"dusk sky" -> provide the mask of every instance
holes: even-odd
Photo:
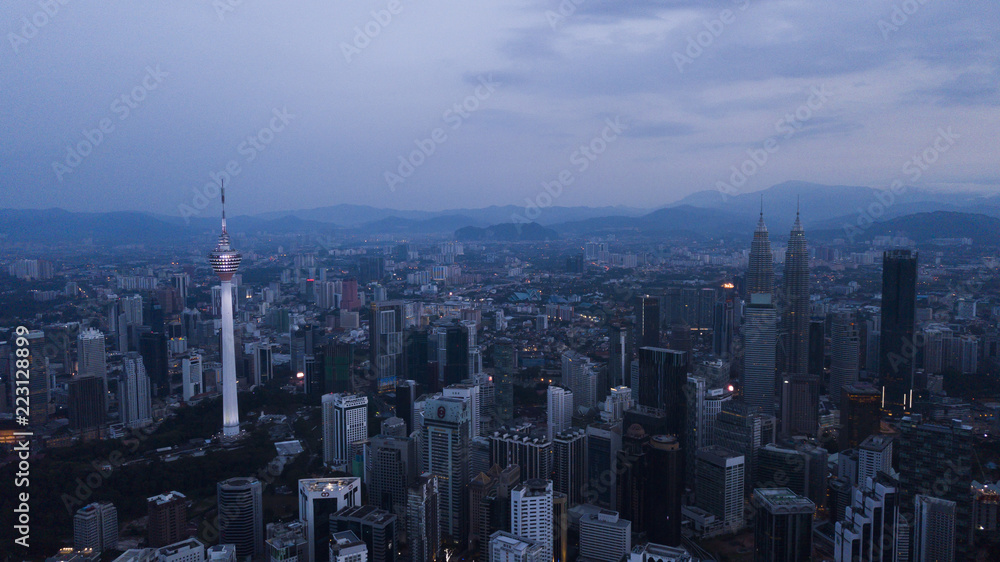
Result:
[[[815,0],[609,1],[605,0],[341,1],[182,0],[165,2],[52,0],[51,16],[35,1],[15,1],[4,6],[0,65],[0,208],[60,207],[75,211],[140,210],[177,216],[181,205],[193,205],[213,173],[231,166],[229,200],[234,214],[309,208],[345,203],[427,210],[526,203],[543,192],[542,183],[566,179],[555,205],[658,207],[731,179],[734,166],[752,170],[738,192],[756,191],[787,180],[887,187],[910,159],[931,147],[944,130],[953,140],[916,183],[929,188],[995,191],[1000,185],[1000,5],[994,0]],[[742,166],[752,155],[766,154],[762,165]]]

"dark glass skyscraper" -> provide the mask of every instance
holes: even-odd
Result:
[[[809,339],[809,269],[807,245],[804,231],[797,212],[795,222],[791,231],[785,256],[783,330],[787,334],[786,369],[790,375],[808,375]]]
[[[881,310],[882,326],[879,354],[879,369],[883,408],[887,413],[898,415],[911,406],[914,361],[916,350],[914,344],[914,331],[916,292],[917,262],[918,255],[908,250],[892,250],[883,253],[882,304]]]
[[[660,307],[658,298],[646,295],[639,298],[636,314],[637,333],[637,347],[658,347],[660,338]]]
[[[688,369],[687,354],[679,351],[654,347],[644,347],[639,350],[640,381],[637,404],[665,411],[667,418],[667,433],[683,436],[686,417],[686,400],[684,392]]]

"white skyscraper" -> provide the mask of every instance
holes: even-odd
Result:
[[[607,510],[602,510],[597,513],[584,514],[580,519],[580,557],[589,560],[608,562],[619,562],[631,552],[631,522],[620,518],[618,512]]]
[[[868,436],[859,446],[857,450],[858,456],[858,483],[864,486],[867,478],[875,478],[878,472],[891,473],[893,446],[891,437],[879,434]]]
[[[242,260],[241,254],[232,248],[226,226],[224,184],[221,188],[222,212],[222,230],[217,247],[209,254],[209,261],[221,281],[222,352],[223,374],[223,433],[225,437],[233,438],[239,434],[239,418],[235,360],[235,349],[233,311],[233,289],[232,280]]]
[[[469,428],[470,432],[470,440],[474,437],[481,435],[481,419],[480,400],[479,393],[480,389],[477,385],[459,383],[450,385],[444,389],[443,395],[446,397],[455,397],[464,400],[469,404],[470,422]]]
[[[553,484],[551,480],[532,479],[514,488],[511,492],[511,533],[518,537],[531,540],[542,546],[544,560],[551,560],[553,547]]]
[[[197,354],[193,354],[182,359],[182,369],[183,397],[184,401],[188,401],[194,396],[204,392],[203,381],[203,368],[201,355]]]
[[[368,418],[367,414],[368,400],[366,396],[349,394],[327,394],[322,397],[322,409],[324,444],[324,463],[338,470],[346,471],[351,461],[351,444],[368,439]]]
[[[329,516],[346,507],[361,505],[361,478],[348,478],[324,478],[299,480],[299,519],[302,523],[307,544],[308,556],[306,560],[314,562],[325,562],[329,555],[328,545],[331,537]]]
[[[570,428],[572,419],[573,409],[573,395],[572,391],[562,387],[550,385],[547,390],[547,437],[549,441],[553,440],[554,436]]]
[[[142,357],[137,352],[131,352],[126,355],[123,364],[124,370],[119,386],[121,418],[126,427],[133,428],[142,427],[152,423],[152,412],[150,388],[150,382],[144,366]]]
[[[96,329],[90,328],[81,332],[78,337],[78,376],[96,376],[106,380],[107,365],[104,334]]]

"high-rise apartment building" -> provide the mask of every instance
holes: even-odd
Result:
[[[78,509],[73,518],[74,540],[74,548],[78,550],[91,549],[97,552],[116,549],[118,539],[118,519],[117,510],[113,504],[106,502],[95,502]]]
[[[122,378],[119,383],[120,405],[121,418],[126,427],[133,428],[143,427],[152,423],[152,410],[150,381],[146,371],[142,357],[138,353],[130,352],[124,357]]]
[[[518,537],[534,541],[542,547],[544,559],[551,560],[553,547],[553,488],[551,480],[529,479],[524,483],[515,487],[511,492],[511,533]]]
[[[147,510],[148,520],[147,529],[148,545],[155,548],[168,545],[179,541],[187,536],[187,498],[179,492],[173,491],[147,498]]]

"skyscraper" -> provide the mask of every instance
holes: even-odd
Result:
[[[652,472],[647,475],[645,522],[644,527],[650,541],[671,546],[679,546],[681,542],[681,505],[686,481],[684,453],[677,438],[671,435],[655,435],[650,439],[649,460],[646,468]]]
[[[582,429],[569,429],[568,431],[554,435],[553,442],[553,487],[555,492],[566,494],[570,505],[577,505],[583,501],[583,488],[586,476],[586,432]]]
[[[751,503],[754,509],[754,562],[806,562],[812,560],[812,524],[816,506],[812,501],[796,494],[787,488],[762,488],[754,490]]]
[[[913,535],[913,560],[923,562],[951,562],[955,560],[956,502],[923,495],[916,495],[914,500],[915,504],[915,515]]]
[[[103,378],[95,376],[76,376],[68,384],[69,395],[68,399],[70,429],[81,431],[91,430],[99,427],[106,422],[106,392]]]
[[[142,357],[137,352],[128,352],[124,358],[122,378],[119,383],[121,421],[129,428],[143,427],[152,423],[152,409],[149,378],[146,373]]]
[[[561,369],[562,382],[570,389],[573,402],[571,408],[573,412],[582,408],[592,408],[597,406],[597,379],[594,366],[586,355],[571,350],[562,354],[561,361]]]
[[[105,342],[104,334],[93,328],[88,328],[80,333],[77,340],[78,363],[77,376],[95,376],[105,380],[107,372]]]
[[[549,441],[553,440],[555,435],[567,430],[571,427],[573,411],[573,393],[569,390],[558,386],[550,385],[547,389],[547,437]]]
[[[860,343],[858,324],[852,312],[835,312],[832,317],[831,338],[831,359],[829,395],[835,403],[840,404],[843,388],[858,383]]]
[[[542,546],[545,560],[552,560],[553,538],[553,489],[551,480],[531,479],[511,490],[511,533],[521,538],[532,540]]]
[[[412,562],[431,562],[437,559],[440,550],[441,540],[439,521],[439,497],[437,477],[430,473],[424,473],[418,477],[415,483],[407,489],[406,522],[405,526]]]
[[[513,400],[513,378],[517,370],[517,355],[515,347],[512,341],[508,339],[499,339],[493,347],[494,381],[496,389],[497,422],[502,423],[511,421],[514,415]]]
[[[608,374],[608,386],[612,387],[629,385],[629,373],[633,352],[632,331],[626,326],[611,324],[609,328],[609,351]]]
[[[467,537],[468,522],[467,513],[466,487],[470,479],[469,470],[469,433],[470,415],[467,403],[461,399],[441,397],[427,400],[424,408],[423,467],[439,478],[440,532],[452,543],[464,543]]]
[[[406,379],[403,340],[405,305],[402,301],[371,302],[371,317],[369,327],[369,340],[371,348],[371,367],[379,391],[390,391],[394,389],[398,381]]]
[[[784,307],[783,322],[788,344],[786,351],[786,370],[789,374],[798,375],[808,374],[809,336],[809,259],[805,234],[797,210],[795,222],[791,231],[785,257],[784,282]]]
[[[841,433],[841,448],[855,448],[870,435],[880,432],[880,412],[881,394],[878,389],[866,384],[847,385],[841,389],[840,411]]]
[[[50,398],[50,380],[48,375],[47,362],[45,351],[45,335],[43,331],[37,330],[31,330],[27,335],[30,361],[29,366],[29,372],[30,376],[28,384],[30,401],[29,412],[29,422],[32,427],[39,429],[48,422],[48,410]]]
[[[74,516],[73,520],[74,538],[74,548],[79,550],[91,548],[96,552],[115,549],[118,541],[118,521],[117,510],[113,504],[106,502],[97,502],[85,506],[79,509]]]
[[[744,349],[743,386],[744,400],[748,407],[759,413],[770,416],[774,415],[775,368],[777,335],[776,328],[776,313],[769,293],[751,293],[750,302],[746,308],[743,330]]]
[[[231,438],[236,436],[240,433],[236,371],[234,327],[233,314],[232,280],[242,260],[242,255],[232,248],[226,226],[224,184],[221,188],[222,214],[222,230],[217,246],[209,255],[209,261],[221,282],[222,352],[223,374],[222,378],[223,394],[223,436]]]
[[[686,438],[685,434],[687,402],[683,389],[687,383],[688,365],[686,352],[655,347],[643,347],[639,350],[640,384],[636,403],[643,406],[664,410],[667,417],[666,433],[677,435],[683,442]]]
[[[743,527],[744,523],[743,507],[746,463],[744,455],[713,445],[698,450],[696,457],[696,506],[715,516],[727,531],[735,531]]]
[[[631,551],[631,535],[632,525],[630,521],[620,518],[618,512],[607,510],[601,510],[600,512],[585,514],[579,520],[580,534],[580,557],[589,560],[607,562],[617,562],[625,558]]]
[[[389,436],[383,428],[382,434],[372,438],[369,446],[370,464],[370,473],[367,479],[369,503],[401,516],[406,507],[407,489],[415,480],[419,472],[416,443],[409,436]],[[405,426],[400,418],[391,418],[397,420],[405,431]]]
[[[881,320],[882,324],[879,352],[879,369],[883,400],[882,408],[892,415],[899,415],[912,404],[913,374],[916,350],[914,342],[917,265],[918,255],[907,250],[893,250],[883,253]]]
[[[751,295],[756,294],[772,295],[774,282],[773,263],[773,257],[770,246],[768,231],[763,218],[763,211],[761,207],[760,218],[754,233],[749,257],[749,261],[746,279],[747,291],[747,300],[751,300]]]
[[[368,439],[368,398],[362,395],[346,394],[327,394],[322,397],[324,463],[338,470],[347,471],[352,458],[351,449],[351,444]]]
[[[658,298],[647,295],[639,297],[636,315],[637,340],[636,347],[659,347],[660,343],[660,304]]]
[[[257,557],[263,554],[264,534],[262,494],[262,483],[254,477],[238,477],[218,482],[217,492],[220,544],[235,544],[237,556],[242,557]]]
[[[328,549],[331,534],[330,523],[330,516],[346,506],[361,505],[361,478],[323,478],[299,480],[299,519],[303,526],[307,543],[308,560],[314,562],[326,562],[329,556]]]

